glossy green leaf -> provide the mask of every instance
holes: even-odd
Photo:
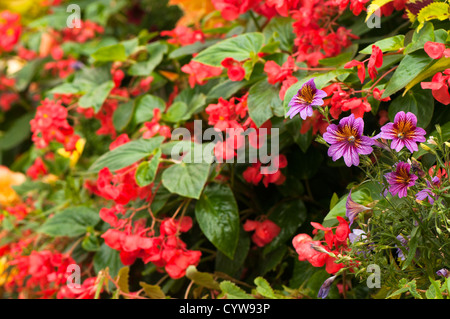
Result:
[[[263,46],[264,42],[264,34],[255,32],[253,33],[247,33],[221,41],[200,52],[193,60],[205,64],[215,66],[220,66],[222,61],[226,58],[230,57],[238,61],[242,61],[256,56]]]
[[[161,156],[161,151],[159,148],[157,152],[150,161],[146,161],[141,163],[138,167],[135,174],[137,184],[141,187],[147,186],[153,182],[156,176]]]
[[[371,54],[372,52],[372,45],[378,46],[381,50],[383,52],[388,52],[397,51],[402,48],[403,49],[405,36],[403,35],[398,35],[391,37],[377,41],[374,43],[368,46],[359,52],[359,53],[364,54]]]
[[[270,215],[270,219],[280,227],[280,232],[269,244],[264,247],[264,255],[278,248],[290,240],[297,230],[303,223],[306,219],[307,215],[307,211],[303,201],[299,200],[295,200],[287,202],[275,207]]]
[[[107,81],[88,92],[80,98],[79,102],[79,106],[84,108],[88,108],[92,107],[96,113],[101,109],[104,102],[114,87],[114,81]]]
[[[118,61],[125,61],[127,58],[126,50],[124,45],[119,43],[120,44],[116,44],[104,47],[99,48],[97,51],[92,54],[92,57],[97,61],[103,62]]]
[[[284,113],[282,105],[282,101],[279,97],[279,89],[275,86],[268,83],[267,80],[261,80],[253,85],[249,90],[248,103],[248,108],[249,114],[255,124],[259,127],[263,124],[273,116],[283,117]]]
[[[229,258],[233,258],[235,253],[239,238],[240,227],[238,207],[232,191],[228,186],[220,184],[212,184],[206,187],[201,197],[197,202],[195,208],[195,215],[201,229],[210,242]]]
[[[85,206],[81,206],[77,207],[68,208],[56,214],[52,217],[46,220],[43,225],[39,228],[39,232],[55,237],[60,236],[76,237],[86,233],[88,227],[94,227],[100,220],[98,212]]]
[[[166,106],[164,100],[159,97],[152,95],[146,94],[136,100],[135,105],[134,122],[138,124],[143,123],[149,121],[153,118],[153,113],[155,108],[159,108],[161,110],[161,114],[164,111]]]
[[[199,163],[185,163],[183,162],[179,164],[175,164],[164,170],[162,177],[162,184],[171,192],[186,197],[198,199],[208,178],[210,166],[209,164]]]
[[[395,93],[404,88],[409,83],[419,74],[430,65],[434,61],[423,51],[418,51],[405,56],[400,63],[398,67],[395,71],[392,77],[388,83],[382,97],[384,98],[390,96]]]
[[[165,138],[160,136],[147,139],[142,139],[126,143],[102,155],[93,163],[89,169],[90,172],[97,172],[107,166],[111,171],[115,171],[125,167],[131,165],[144,158],[151,155],[154,150],[159,147],[164,139]]]

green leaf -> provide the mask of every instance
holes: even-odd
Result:
[[[238,207],[232,191],[228,186],[219,184],[211,184],[206,187],[201,197],[197,202],[195,208],[195,215],[201,229],[210,242],[229,258],[233,258],[235,253],[239,238],[240,227]]]
[[[292,25],[295,20],[291,18],[287,17],[277,17],[270,20],[270,21],[264,29],[263,33],[266,39],[272,38],[280,43],[280,50],[291,52],[295,38],[295,34],[293,31],[293,27]]]
[[[15,73],[14,72],[13,76],[15,79],[15,87],[18,91],[22,91],[25,90],[37,72],[42,65],[50,59],[47,58],[45,59],[36,59],[27,63],[25,66]]]
[[[330,210],[333,209],[334,206],[338,203],[339,199],[338,195],[335,193],[333,193],[333,195],[330,201]]]
[[[135,104],[134,121],[135,123],[139,124],[144,122],[149,121],[153,118],[153,110],[158,107],[161,111],[161,113],[164,112],[166,106],[164,100],[159,97],[150,94],[146,94],[136,100]]]
[[[199,163],[186,163],[182,162],[182,163],[172,165],[163,172],[162,177],[162,184],[171,192],[186,197],[198,199],[208,178],[210,166],[209,164]]]
[[[414,227],[411,233],[411,237],[408,243],[408,252],[407,257],[402,267],[402,270],[404,270],[410,265],[414,258],[416,254],[416,250],[418,245],[418,239],[419,241],[418,232],[419,226],[415,226],[417,227]]]
[[[133,101],[128,101],[130,102],[123,103],[114,111],[113,118],[113,124],[117,131],[123,131],[128,125],[130,123],[133,116],[134,106],[135,105]]]
[[[407,92],[406,96],[399,96],[392,101],[389,107],[388,112],[389,119],[392,121],[394,120],[396,114],[401,111],[414,113],[417,117],[417,126],[424,128],[429,124],[432,118],[434,109],[434,101],[431,90],[422,90],[418,88],[417,90],[412,90]]]
[[[126,143],[102,155],[93,163],[89,169],[89,172],[97,172],[107,166],[111,171],[115,171],[133,164],[142,159],[152,154],[154,150],[160,146],[164,139],[165,138],[159,136],[148,139],[142,139]]]
[[[243,88],[248,85],[248,81],[235,81],[227,80],[218,84],[214,87],[211,90],[208,94],[207,98],[210,99],[218,99],[221,97],[224,99],[228,99],[234,95],[236,93]]]
[[[434,31],[434,27],[432,23],[426,23],[425,27],[421,29],[417,32],[414,32],[411,41],[406,47],[404,53],[405,54],[409,54],[416,51],[424,48],[424,44],[429,41],[434,41],[435,39]]]
[[[189,119],[189,115],[188,117],[185,116],[188,110],[188,106],[183,102],[180,101],[173,103],[169,108],[166,113],[162,115],[162,119],[167,122],[173,123],[177,123],[183,120],[185,120]]]
[[[438,60],[435,63],[428,67],[415,77],[411,82],[406,85],[405,90],[403,94],[404,95],[413,87],[417,84],[423,81],[428,78],[433,76],[437,73],[449,68],[450,68],[450,58],[442,58]]]
[[[359,52],[359,53],[364,54],[371,54],[372,52],[372,45],[376,45],[380,48],[382,52],[388,52],[397,51],[402,48],[403,49],[405,36],[403,35],[398,35],[391,37],[377,41],[374,43],[368,46]]]
[[[113,249],[108,246],[104,243],[103,243],[100,248],[96,253],[93,260],[93,264],[95,272],[97,273],[104,269],[108,267],[109,269],[109,273],[112,277],[116,277],[120,269],[124,266],[120,259],[119,251]]]
[[[46,220],[43,225],[39,228],[39,232],[55,237],[59,236],[76,237],[86,233],[88,227],[94,227],[100,220],[98,212],[87,207],[81,206],[75,207],[68,208],[56,214],[51,218]]]
[[[79,106],[84,108],[88,108],[92,107],[96,113],[101,109],[104,102],[114,87],[114,81],[107,81],[91,90],[81,97],[79,101]]]
[[[132,65],[128,70],[128,74],[135,76],[149,76],[154,70],[162,61],[165,53],[167,53],[167,45],[162,42],[155,42],[147,45],[147,49],[150,55],[148,60],[138,62]]]
[[[116,280],[119,287],[122,292],[129,293],[129,275],[130,269],[127,265],[126,267],[121,268],[118,273]]]
[[[96,61],[104,62],[117,61],[126,61],[127,57],[125,46],[123,44],[119,43],[120,44],[116,44],[104,47],[99,48],[98,50],[91,55]]]
[[[450,6],[448,3],[440,2],[433,2],[429,4],[424,8],[423,9],[422,8],[417,16],[417,20],[419,21],[420,25],[418,26],[418,30],[420,30],[426,21],[428,21],[436,19],[443,21],[443,20],[447,20],[450,16]]]
[[[90,252],[97,251],[98,251],[100,247],[98,238],[93,234],[89,234],[91,235],[85,237],[82,242],[81,245],[83,249]]]
[[[213,278],[212,274],[204,272],[199,272],[195,266],[194,265],[190,265],[186,270],[186,277],[193,281],[196,284],[203,287],[210,289],[216,290],[220,290],[220,287],[217,281]]]
[[[300,117],[293,117],[295,118],[291,119],[285,123],[285,126],[290,135],[293,139],[295,143],[299,146],[303,153],[306,153],[308,149],[311,144],[313,138],[312,133],[312,129],[310,129],[307,133],[303,134],[299,131],[301,131],[302,124],[303,122]]]
[[[249,114],[255,124],[259,127],[263,124],[273,116],[275,115],[281,117],[285,114],[282,106],[282,102],[279,97],[279,87],[269,84],[266,79],[256,82],[249,90],[248,103],[248,108]]]
[[[258,278],[255,278],[254,282],[256,285],[257,286],[256,289],[257,292],[264,297],[272,299],[276,299],[277,298],[272,288],[269,283],[265,279],[261,277],[256,277]]]
[[[135,175],[137,184],[141,187],[147,186],[153,182],[156,176],[157,171],[159,163],[161,156],[161,151],[159,148],[157,152],[150,161],[146,161],[140,164],[137,169]]]
[[[177,59],[181,57],[183,57],[187,55],[191,55],[195,53],[197,53],[215,44],[221,40],[215,39],[208,39],[203,42],[199,41],[196,42],[192,44],[180,47],[171,52],[168,57],[171,59]]]
[[[253,33],[248,33],[227,39],[215,44],[200,52],[193,60],[205,64],[215,66],[220,66],[222,61],[226,58],[230,57],[238,61],[242,61],[250,58],[254,58],[264,45],[264,34],[255,32]]]
[[[139,282],[140,286],[144,289],[144,291],[149,298],[154,299],[166,299],[166,296],[160,286],[156,285],[150,285],[144,282]]]
[[[220,288],[226,299],[255,299],[254,297],[248,294],[243,290],[239,287],[237,286],[233,283],[229,281],[222,281],[220,284]]]
[[[418,51],[405,56],[400,63],[398,67],[395,71],[392,77],[386,86],[385,92],[383,94],[382,98],[387,97],[397,92],[403,88],[415,78],[419,74],[434,61],[423,51]]]
[[[8,150],[18,145],[29,138],[30,134],[30,126],[29,122],[33,117],[33,113],[28,113],[15,120],[11,125],[9,129],[0,137],[0,150]]]
[[[441,283],[439,280],[435,280],[431,278],[429,278],[431,284],[426,292],[426,295],[427,299],[443,299],[443,296],[441,290]]]
[[[242,268],[247,257],[250,247],[250,236],[241,226],[238,244],[233,258],[229,258],[220,251],[218,251],[215,261],[215,270],[225,273],[235,278],[240,277],[238,273]]]
[[[270,219],[278,225],[281,229],[279,234],[269,244],[264,247],[264,255],[278,248],[289,240],[292,236],[303,223],[306,219],[307,212],[303,201],[299,200],[289,201],[278,206],[275,207],[270,215]]]

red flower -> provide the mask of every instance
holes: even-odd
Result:
[[[242,14],[255,7],[262,0],[212,0],[214,7],[221,12],[222,17],[226,20],[230,21],[235,20]]]
[[[149,122],[144,122],[144,127],[139,131],[143,132],[142,138],[147,139],[148,139],[158,134],[167,138],[171,138],[171,131],[169,126],[158,124],[161,119],[161,112],[159,108],[155,108],[154,110],[153,108],[153,117],[151,121]]]
[[[344,265],[335,263],[336,259],[327,253],[331,252],[335,255],[340,254],[347,250],[347,241],[350,230],[347,222],[343,217],[338,216],[339,225],[335,227],[325,227],[318,223],[311,222],[311,225],[315,228],[312,234],[316,234],[320,230],[324,232],[325,245],[320,241],[314,241],[308,234],[300,234],[294,237],[292,243],[298,254],[300,262],[305,260],[310,262],[313,267],[321,267],[326,265],[325,269],[329,274],[334,274],[341,269]],[[336,231],[333,233],[333,228]]]
[[[207,79],[218,76],[222,73],[222,69],[218,67],[211,66],[200,63],[195,61],[192,61],[188,64],[185,65],[180,69],[185,73],[189,74],[189,83],[192,89],[196,84],[203,85],[206,83]]]
[[[13,92],[1,92],[0,95],[0,109],[4,111],[4,112],[8,111],[11,107],[11,105],[18,101],[20,98],[18,94]]]
[[[361,118],[363,117],[365,112],[369,112],[371,111],[371,107],[369,103],[367,102],[367,98],[359,98],[355,97],[350,99],[349,99],[342,102],[342,108],[341,106],[342,111],[346,111],[351,110],[352,114],[354,114],[356,119],[357,118]]]
[[[267,6],[272,7],[274,7],[278,13],[282,16],[287,17],[291,9],[295,9],[299,6],[300,0],[267,0],[266,2]]]
[[[64,42],[69,41],[77,42],[79,43],[83,43],[95,37],[96,35],[104,33],[104,28],[101,26],[91,21],[87,20],[85,21],[80,21],[80,28],[66,28],[62,30],[63,40]]]
[[[279,98],[282,100],[284,100],[286,92],[292,85],[298,82],[298,80],[296,77],[292,76],[288,76],[282,83],[282,86],[279,93]]]
[[[384,89],[382,90],[377,89],[379,88],[374,88],[372,94],[373,92],[373,97],[377,100],[385,102],[390,100],[390,97],[382,98],[381,98],[385,90]]]
[[[358,76],[362,84],[364,82],[366,74],[365,65],[364,63],[356,60],[352,60],[344,65],[344,68],[351,68],[357,66]]]
[[[280,169],[276,170],[276,172],[269,174],[266,169],[266,167],[262,167],[261,161],[256,161],[258,162],[249,167],[243,172],[243,178],[249,183],[256,185],[262,180],[265,187],[268,187],[269,184],[272,183],[276,185],[280,185],[283,184],[286,178],[281,172]],[[278,158],[278,168],[282,168],[287,167],[287,160],[285,156],[281,154]]]
[[[245,75],[245,70],[240,62],[235,60],[234,59],[229,57],[230,58],[225,58],[221,63],[222,66],[227,69],[227,74],[230,80],[233,81],[240,81],[244,79]]]
[[[44,163],[40,157],[38,157],[34,162],[28,169],[26,173],[30,178],[34,180],[38,179],[38,177],[44,175],[48,173],[48,171]]]
[[[378,73],[376,69],[381,67],[383,63],[383,54],[381,50],[378,46],[374,45],[372,45],[372,53],[369,59],[368,66],[368,71],[369,75],[373,81],[375,79]]]
[[[259,222],[260,221],[247,220],[243,226],[245,231],[255,231],[252,236],[252,240],[258,247],[262,247],[268,244],[279,234],[281,230],[279,226],[273,222],[268,219],[263,220],[265,221]]]
[[[47,147],[50,142],[54,140],[63,144],[68,152],[74,150],[75,144],[79,137],[78,135],[74,135],[74,130],[67,121],[68,112],[66,108],[61,105],[61,101],[52,101],[48,99],[45,99],[37,109],[34,119],[30,120],[31,131],[33,132],[32,139],[37,148],[42,148]]]
[[[13,51],[14,47],[18,41],[22,30],[20,23],[20,15],[9,11],[0,11],[0,53],[3,51],[8,52]]]
[[[204,33],[200,30],[194,30],[185,26],[179,25],[174,29],[170,31],[162,31],[160,36],[167,36],[172,37],[166,41],[169,43],[184,46],[192,44],[198,41],[204,42],[205,38]]]
[[[450,105],[449,83],[450,85],[450,69],[446,69],[443,73],[439,72],[434,75],[431,82],[422,82],[421,85],[422,89],[431,89],[434,98],[441,103],[445,105]]]
[[[425,43],[424,48],[425,52],[433,59],[439,59],[443,57],[443,56],[448,57],[450,57],[450,49],[446,49],[445,45],[446,44],[429,41]]]
[[[313,115],[302,122],[302,126],[300,132],[302,134],[306,134],[311,128],[312,126],[312,135],[316,135],[319,131],[322,136],[324,132],[325,132],[329,124],[328,123],[325,119],[323,115],[317,110],[314,110]]]
[[[129,142],[130,140],[130,139],[126,133],[124,133],[119,136],[111,143],[109,147],[110,151],[120,146]]]
[[[295,60],[290,56],[289,56],[286,62],[280,67],[276,62],[272,61],[268,61],[265,63],[264,70],[268,75],[268,82],[271,84],[275,84],[283,81],[292,75],[292,73],[298,68],[295,64]]]

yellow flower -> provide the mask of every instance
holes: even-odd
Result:
[[[0,166],[0,206],[9,206],[14,204],[20,201],[20,198],[11,186],[19,185],[23,183],[26,179],[25,174],[10,171],[6,166]]]
[[[49,8],[43,5],[47,2],[44,0],[10,0],[6,1],[0,1],[0,11],[5,10],[9,10],[9,11],[21,14],[21,19],[27,22],[32,20],[46,12],[46,10]]]
[[[62,156],[70,159],[70,167],[74,167],[80,158],[85,146],[86,142],[86,140],[81,138],[77,142],[75,146],[75,150],[72,152],[68,152],[63,148],[57,149],[57,153]]]
[[[6,275],[5,271],[7,267],[6,257],[2,257],[1,259],[0,257],[0,287],[4,285],[6,281],[7,273]]]
[[[211,1],[201,0],[170,0],[168,5],[178,5],[184,12],[184,16],[179,20],[178,25],[183,25],[198,24],[202,17],[203,17],[209,13],[216,11]]]

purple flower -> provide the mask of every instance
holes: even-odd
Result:
[[[352,165],[359,166],[359,154],[366,155],[371,154],[374,149],[370,146],[374,145],[374,140],[368,137],[362,135],[364,127],[364,123],[362,118],[355,118],[353,114],[340,120],[339,125],[331,124],[327,127],[327,131],[322,135],[325,141],[330,144],[330,148],[328,150],[328,155],[335,161],[343,156],[345,162],[348,167]]]
[[[446,278],[448,278],[450,276],[450,272],[445,268],[443,268],[439,270],[436,273],[437,275],[442,276]]]
[[[362,241],[362,240],[367,238],[365,231],[364,231],[360,229],[354,229],[353,228],[352,233],[349,234],[349,239],[351,243]]]
[[[413,113],[409,112],[405,114],[406,113],[402,111],[397,113],[394,119],[394,123],[389,123],[383,126],[379,135],[379,137],[392,140],[391,144],[391,148],[396,150],[398,152],[405,146],[412,153],[418,150],[417,142],[425,142],[426,140],[424,136],[427,132],[425,130],[417,126],[417,118]]]
[[[426,183],[428,187],[420,191],[416,194],[416,199],[421,201],[425,199],[426,198],[428,198],[429,203],[433,205],[433,204],[435,200],[435,193],[431,190],[433,186],[439,186],[440,182],[440,179],[437,177],[433,177],[432,181],[433,185],[427,180]]]
[[[313,114],[313,110],[312,106],[320,106],[324,104],[323,97],[324,99],[327,95],[325,91],[317,89],[314,81],[314,77],[302,85],[300,89],[297,93],[291,100],[288,104],[290,108],[286,115],[292,119],[298,112],[304,121],[307,117],[311,117]]]
[[[322,298],[322,299],[326,298],[330,290],[332,284],[336,278],[336,276],[332,276],[324,281],[324,282],[320,288],[318,294],[318,298]]]
[[[349,226],[351,226],[354,220],[358,214],[364,211],[369,210],[371,209],[363,205],[357,203],[352,200],[351,195],[351,189],[350,191],[347,198],[346,205],[346,216],[349,220],[350,221]]]
[[[410,172],[411,168],[410,164],[403,162],[398,162],[395,171],[389,173],[385,175],[385,177],[390,185],[389,191],[394,197],[397,193],[400,198],[407,196],[407,189],[415,184],[415,181],[419,178]]]
[[[408,244],[408,240],[403,237],[402,235],[398,235],[396,238],[401,242],[403,248],[407,251],[409,250]],[[402,260],[404,260],[406,259],[404,255],[402,250],[399,248],[398,247],[396,243],[395,245],[397,248],[397,253],[398,257]]]

